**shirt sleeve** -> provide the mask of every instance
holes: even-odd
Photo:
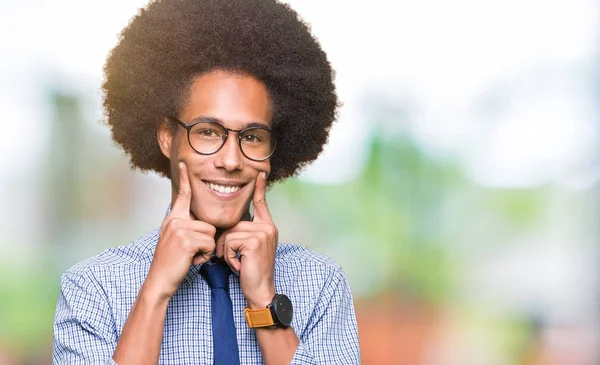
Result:
[[[307,327],[299,337],[299,345],[292,360],[290,365],[331,365],[335,364],[346,365],[360,364],[360,356],[357,325],[352,296],[348,282],[341,268],[336,268],[324,287],[313,313],[309,319]]]
[[[117,338],[114,328],[114,323],[111,312],[105,293],[89,272],[78,274],[67,272],[61,277],[61,289],[57,303],[53,331],[53,365],[64,364],[74,365],[83,364],[104,364],[117,365],[112,359],[112,355],[116,346]]]

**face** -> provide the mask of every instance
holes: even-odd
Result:
[[[177,132],[173,134],[165,121],[160,126],[158,132],[159,144],[164,155],[170,160],[171,176],[173,191],[172,199],[175,199],[179,184],[179,173],[178,164],[181,160],[186,163],[192,191],[191,211],[198,219],[220,228],[232,227],[248,214],[249,205],[253,197],[257,177],[260,172],[270,173],[270,161],[252,161],[244,156],[238,143],[238,133],[230,132],[226,142],[219,151],[211,155],[202,155],[193,150],[188,142],[186,129],[177,125]],[[212,71],[196,78],[191,86],[189,102],[177,117],[184,123],[190,123],[200,118],[211,118],[227,128],[239,130],[258,124],[270,128],[272,116],[271,101],[265,84],[251,76],[230,73],[223,71]]]

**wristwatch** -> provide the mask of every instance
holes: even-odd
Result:
[[[293,316],[293,307],[289,298],[283,294],[276,294],[269,305],[263,309],[253,310],[248,307],[245,308],[244,313],[247,323],[250,328],[256,328],[276,326],[282,328],[286,328],[290,326]]]

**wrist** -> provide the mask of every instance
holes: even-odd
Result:
[[[274,288],[258,293],[253,293],[252,297],[246,297],[248,307],[253,310],[266,308],[272,301],[276,293]]]
[[[141,287],[138,295],[146,301],[157,305],[168,303],[173,294],[170,291],[162,289],[162,287],[153,281],[148,278]]]

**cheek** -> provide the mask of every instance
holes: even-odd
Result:
[[[267,176],[267,181],[271,172],[271,168],[270,163],[260,163],[260,165],[254,166],[253,169],[255,170],[254,179],[255,180],[257,179],[260,173],[265,172]]]
[[[190,168],[195,165],[202,164],[206,163],[212,156],[204,156],[199,154],[192,149],[188,142],[187,138],[187,134],[181,132],[175,139],[171,149],[171,159],[173,163],[177,166],[178,162],[182,161],[189,165],[187,166]]]
[[[179,158],[187,153],[188,146],[186,134],[179,132],[175,137],[172,144],[171,145],[171,156],[177,159],[179,159]]]
[[[267,174],[267,178],[268,178],[271,172],[271,167],[270,160],[266,160],[266,161],[261,162],[261,164],[258,168],[259,171],[262,172],[266,172]]]

